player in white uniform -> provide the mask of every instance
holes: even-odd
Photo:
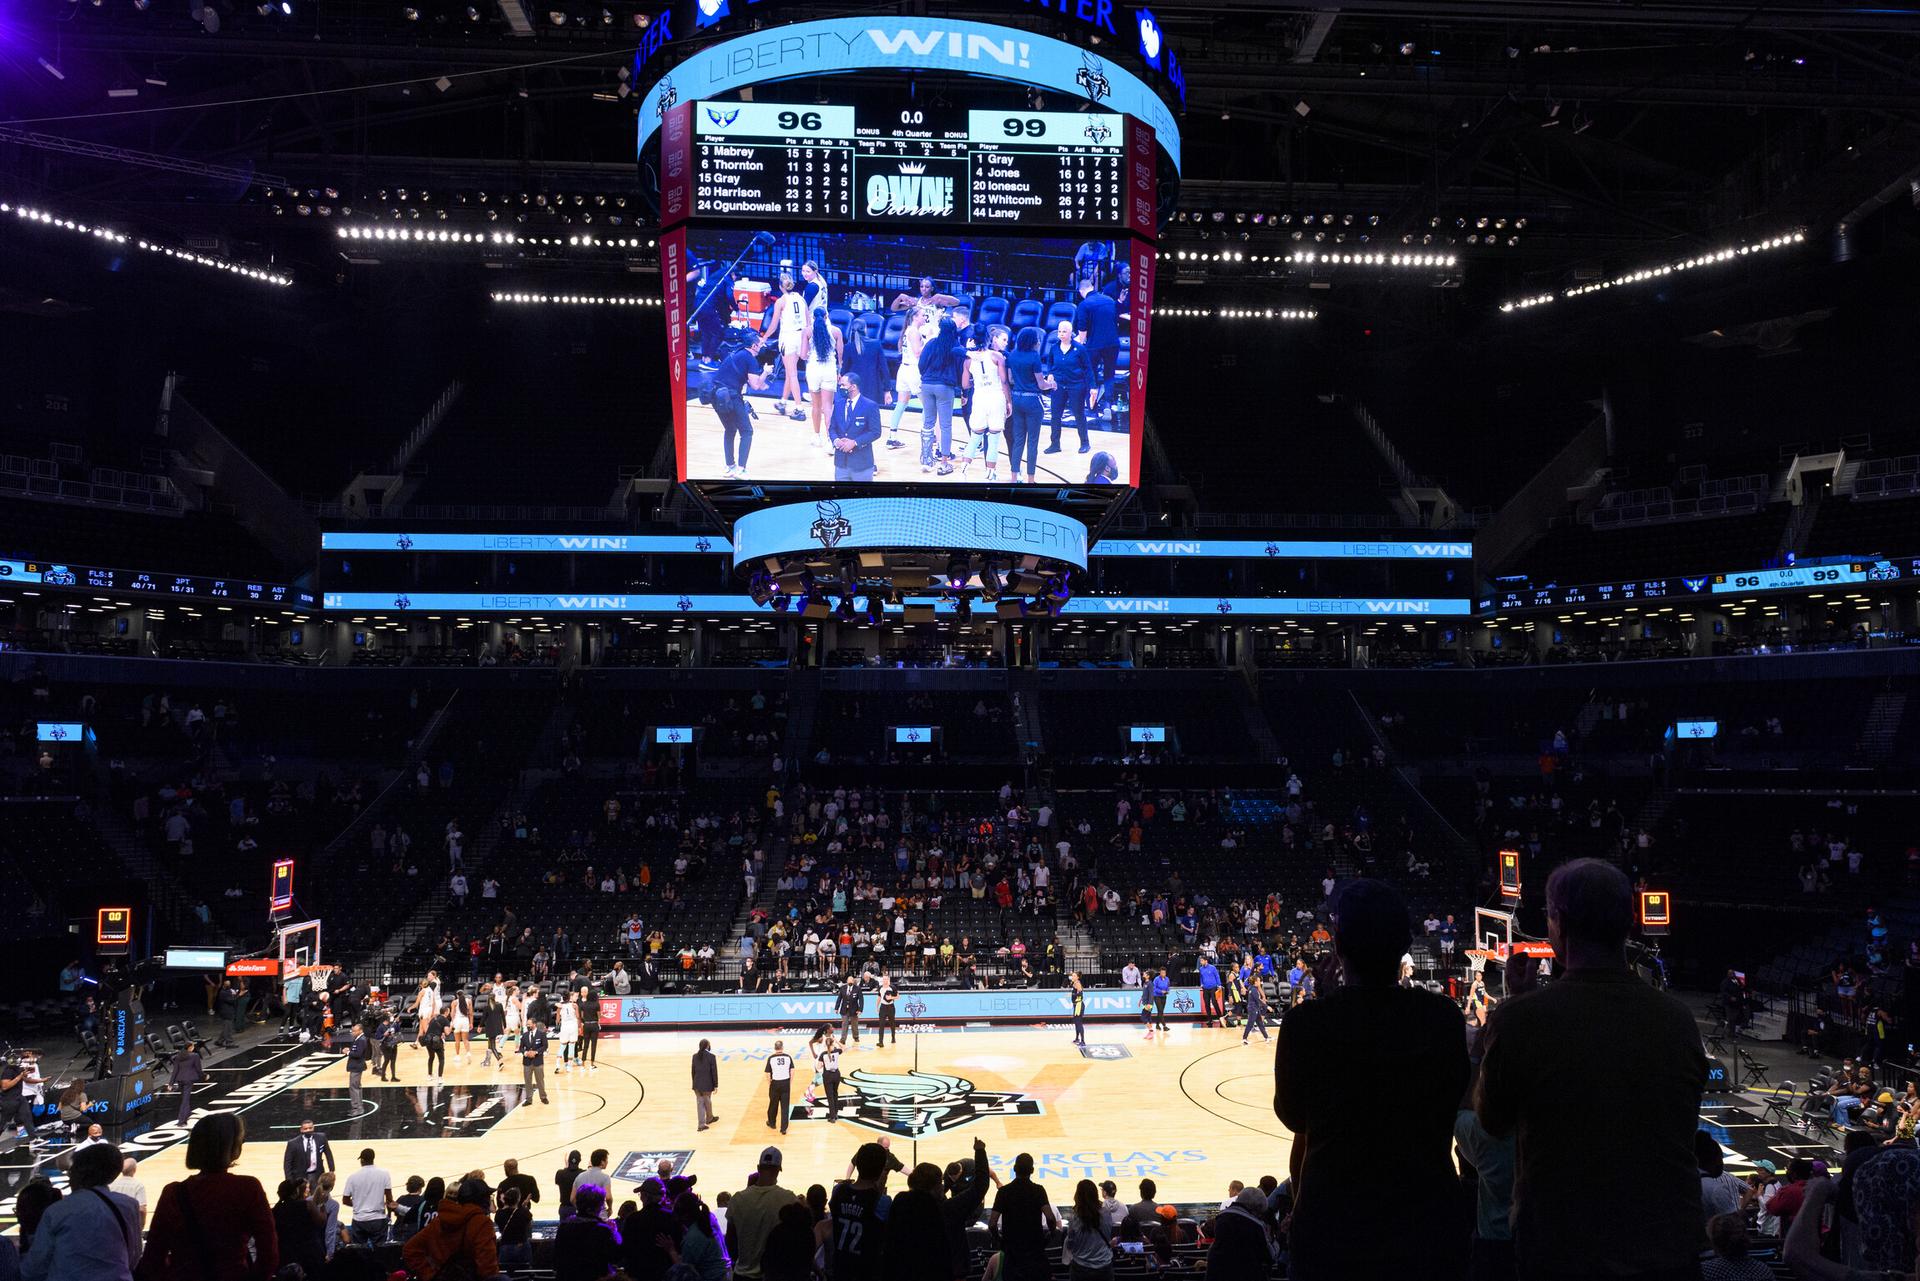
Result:
[[[778,412],[798,420],[806,417],[799,407],[802,401],[799,377],[799,364],[805,347],[808,315],[804,297],[790,274],[783,274],[780,281],[780,292],[770,309],[768,322],[776,334],[785,375],[780,396],[776,406]]]
[[[831,441],[824,430],[829,423],[839,377],[844,341],[841,330],[829,322],[825,311],[817,310],[812,313],[808,332],[806,378],[811,414],[811,423],[816,443],[824,443],[831,447]]]
[[[973,433],[970,450],[985,459],[987,481],[997,480],[997,463],[1009,408],[1005,354],[1011,332],[1003,326],[988,326],[986,343],[968,353],[964,381],[970,389],[971,411],[969,420]]]
[[[889,430],[888,447],[904,447],[898,439],[899,427],[909,400],[919,395],[921,387],[919,355],[926,342],[938,332],[937,311],[929,306],[915,306],[899,339],[900,363],[896,376],[895,400]]]
[[[561,1061],[554,1071],[558,1074],[567,1072],[572,1060],[576,1043],[579,1038],[579,1014],[573,998],[569,996],[558,1008],[559,1029],[558,1036],[561,1052]]]

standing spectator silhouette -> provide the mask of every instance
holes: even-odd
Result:
[[[1456,1110],[1468,1084],[1464,1018],[1452,1002],[1434,993],[1397,986],[1401,958],[1412,940],[1408,908],[1398,892],[1380,881],[1361,879],[1342,885],[1334,906],[1334,943],[1345,984],[1291,1010],[1276,1039],[1274,1112],[1294,1133],[1291,1162],[1295,1202],[1290,1231],[1291,1275],[1297,1281],[1460,1277],[1466,1269],[1467,1235],[1462,1196],[1451,1153]],[[1393,1231],[1366,1231],[1356,1227],[1367,1206],[1379,1207],[1394,1223]]]
[[[266,1195],[257,1178],[230,1173],[244,1146],[245,1126],[239,1114],[224,1113],[205,1116],[191,1129],[184,1164],[196,1173],[164,1188],[153,1214],[147,1244],[135,1273],[137,1281],[266,1281],[279,1269],[278,1237]]]
[[[1556,868],[1546,888],[1549,933],[1560,971],[1553,983],[1495,1006],[1484,1033],[1476,1109],[1489,1134],[1517,1136],[1513,1227],[1520,1279],[1662,1281],[1697,1278],[1702,1231],[1701,1188],[1694,1143],[1707,1068],[1698,1027],[1684,1004],[1642,982],[1627,966],[1624,947],[1632,919],[1631,886],[1617,867],[1584,858]],[[1633,1169],[1608,1191],[1606,1214],[1595,1214],[1593,1171]],[[1578,1106],[1568,1106],[1572,1089],[1578,1090]]]

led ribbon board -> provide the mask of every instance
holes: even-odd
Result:
[[[366,612],[382,614],[453,613],[526,615],[559,614],[644,614],[688,617],[767,613],[744,594],[539,594],[338,592],[324,595],[325,609],[334,612]],[[1341,617],[1364,618],[1403,617],[1466,617],[1470,611],[1468,600],[1451,598],[1185,597],[1075,597],[1061,608],[1062,616],[1152,616]],[[908,606],[925,606],[946,614],[954,611],[952,600],[928,596],[886,606],[891,615]]]
[[[1010,557],[1036,556],[1084,569],[1087,561],[1087,530],[1083,523],[1046,510],[976,499],[904,498],[840,498],[761,509],[742,516],[734,526],[734,563],[737,568],[748,562],[800,553],[845,552],[939,548],[1003,554]]]
[[[1077,46],[1025,31],[978,22],[878,15],[791,23],[708,46],[690,55],[650,87],[640,105],[637,150],[643,150],[673,106],[747,87],[800,77],[822,77],[862,71],[951,72],[1029,85],[1062,95],[1066,101],[1088,101],[1103,111],[1135,117],[1151,128],[1177,171],[1181,162],[1178,124],[1165,102],[1136,75]]]
[[[322,551],[357,551],[609,554],[634,553],[699,554],[730,551],[730,542],[722,535],[575,534],[531,532],[487,533],[381,533],[326,531],[321,534]]]

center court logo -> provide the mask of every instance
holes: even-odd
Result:
[[[830,549],[852,534],[851,521],[845,516],[839,503],[832,500],[824,500],[816,503],[816,519],[811,525],[810,536],[826,548]]]
[[[986,1118],[1044,1115],[1043,1103],[1014,1092],[981,1090],[964,1077],[915,1070],[903,1074],[862,1071],[852,1072],[843,1082],[841,1118],[879,1133],[921,1139],[952,1130]],[[824,1120],[828,1114],[825,1102],[797,1105],[791,1114],[798,1119]]]

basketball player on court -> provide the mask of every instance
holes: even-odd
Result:
[[[776,408],[777,412],[797,420],[804,420],[807,414],[799,407],[804,403],[800,389],[799,366],[806,342],[807,312],[804,298],[790,272],[780,277],[780,293],[771,305],[765,323],[777,340],[785,376]]]
[[[888,1030],[893,1032],[893,1041],[896,1046],[898,1039],[896,1003],[898,998],[898,992],[889,976],[883,974],[880,979],[880,985],[877,998],[878,1004],[878,1047],[884,1047],[887,1043]]]
[[[1075,972],[1068,975],[1071,992],[1072,1012],[1074,1024],[1074,1034],[1073,1045],[1086,1046],[1084,1021],[1086,1004],[1084,989],[1079,973]]]
[[[790,1108],[791,1080],[794,1068],[794,1058],[784,1051],[783,1041],[777,1039],[764,1069],[769,1079],[769,1098],[766,1124],[769,1129],[777,1127],[782,1134],[787,1133]]]

